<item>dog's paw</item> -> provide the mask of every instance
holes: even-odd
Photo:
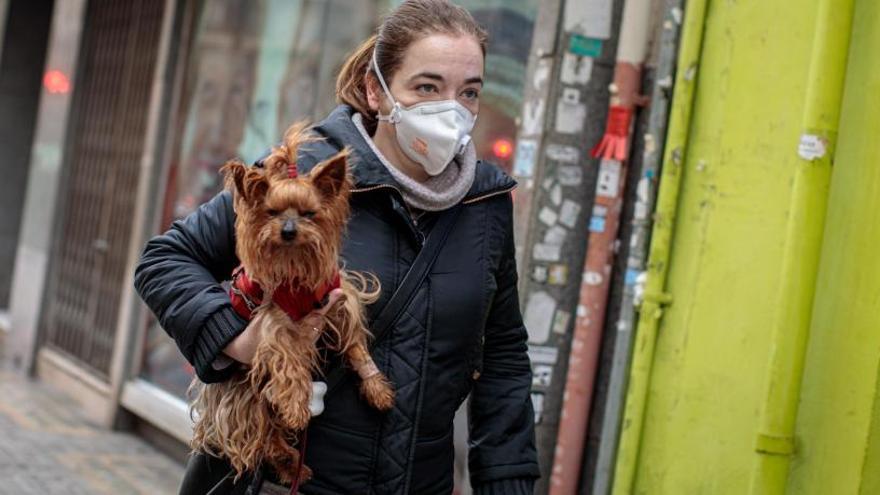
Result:
[[[290,402],[281,407],[276,405],[277,411],[283,419],[285,427],[294,431],[300,431],[306,428],[311,418],[311,412],[308,402],[304,404],[301,402]]]
[[[361,392],[369,404],[373,407],[381,411],[385,411],[390,410],[393,405],[395,394],[393,389],[388,381],[383,374],[378,373],[362,381],[361,388]]]
[[[285,459],[285,463],[277,462],[272,464],[273,469],[278,477],[279,481],[287,485],[291,485],[297,478],[300,485],[313,478],[313,471],[303,463],[301,471],[297,471],[298,461],[298,456],[295,456],[294,459]]]

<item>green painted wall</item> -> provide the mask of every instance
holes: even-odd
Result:
[[[748,494],[751,474],[755,467],[755,442],[766,391],[774,321],[781,289],[780,273],[793,180],[800,160],[796,152],[803,118],[817,1],[808,0],[714,1],[708,3],[702,52],[676,224],[672,245],[667,289],[675,298],[661,320],[649,391],[634,492],[654,494]]]
[[[880,1],[858,0],[856,4],[840,124],[838,145],[832,175],[825,232],[797,424],[796,452],[789,478],[789,494],[880,494],[880,313],[880,135]]]

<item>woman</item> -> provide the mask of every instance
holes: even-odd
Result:
[[[451,493],[453,482],[453,413],[471,392],[469,465],[476,494],[530,494],[538,472],[534,442],[533,412],[529,394],[531,372],[516,286],[511,195],[515,182],[496,167],[477,160],[468,136],[479,108],[487,36],[466,10],[442,0],[410,0],[387,16],[377,33],[350,56],[337,79],[337,96],[342,104],[312,130],[324,140],[301,151],[298,164],[302,172],[347,145],[353,149],[355,186],[351,201],[352,214],[342,255],[346,268],[371,272],[382,281],[382,298],[367,310],[373,319],[399,285],[438,219],[455,206],[459,213],[427,279],[418,288],[404,315],[375,346],[373,357],[397,390],[395,409],[383,415],[367,406],[358,395],[356,380],[346,380],[324,398],[324,411],[310,422],[305,460],[316,476],[300,488],[305,494],[416,493]],[[219,282],[228,278],[238,262],[234,250],[234,215],[229,192],[222,192],[164,234],[149,240],[136,271],[136,288],[204,382],[220,381],[251,360],[258,338],[238,316]],[[190,462],[182,493],[204,493],[226,474],[221,460],[196,455]],[[244,493],[246,480],[213,493]]]

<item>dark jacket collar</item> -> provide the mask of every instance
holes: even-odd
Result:
[[[314,127],[315,132],[323,136],[337,150],[349,145],[353,149],[355,160],[352,172],[354,176],[356,189],[365,189],[386,186],[399,188],[399,185],[371,149],[355,126],[351,119],[354,112],[354,108],[343,104],[334,109],[328,117]],[[516,181],[501,170],[498,166],[478,160],[474,182],[463,200],[468,201],[493,193],[511,190],[516,186]]]

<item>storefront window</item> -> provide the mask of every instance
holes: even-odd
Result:
[[[394,0],[212,0],[202,4],[186,64],[184,103],[175,123],[178,139],[175,159],[170,166],[162,217],[163,231],[176,219],[184,217],[221,190],[220,166],[231,157],[253,160],[279,139],[287,125],[299,119],[319,120],[335,107],[335,77],[347,54],[372,33],[383,13],[401,2]],[[532,30],[537,8],[537,0],[470,0],[461,2],[490,33],[490,45],[486,60],[486,85],[481,95],[481,111],[473,135],[479,156],[510,170]],[[153,317],[148,324],[142,376],[177,396],[183,396],[194,372]]]

